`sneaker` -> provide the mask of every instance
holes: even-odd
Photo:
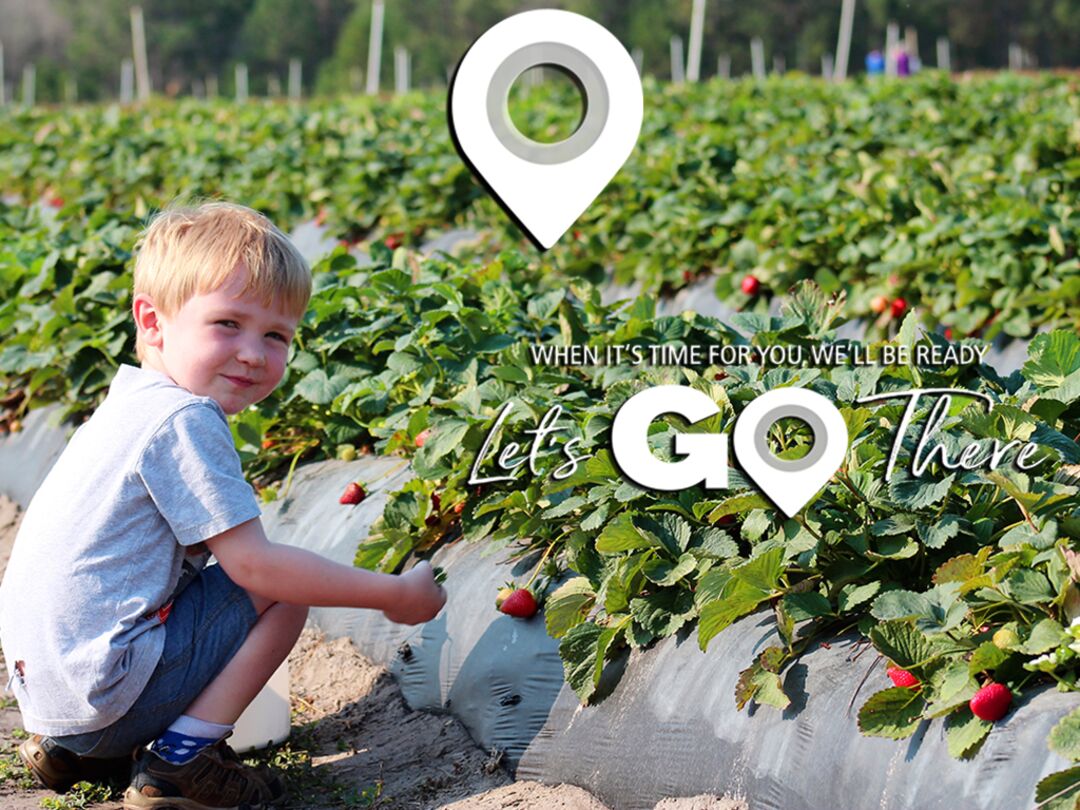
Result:
[[[35,734],[22,742],[18,748],[19,756],[40,784],[58,793],[65,792],[78,781],[122,780],[129,777],[132,767],[132,757],[103,759],[82,757],[63,747],[51,737]]]
[[[284,795],[284,785],[276,774],[265,768],[254,768],[243,763],[240,758],[223,740],[205,748],[186,764],[175,765],[165,761],[147,749],[140,752],[132,772],[132,781],[124,795],[123,810],[143,810],[150,808],[161,810],[268,810],[270,804]]]

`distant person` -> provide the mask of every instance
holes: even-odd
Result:
[[[61,792],[82,779],[130,773],[124,810],[262,807],[283,795],[283,783],[273,771],[245,766],[225,742],[234,724],[288,654],[305,623],[309,605],[374,608],[396,623],[417,624],[434,618],[447,598],[426,561],[396,577],[339,564],[307,550],[267,541],[254,491],[244,477],[227,418],[270,396],[282,379],[290,346],[311,294],[311,269],[287,238],[262,215],[243,206],[211,202],[198,207],[169,209],[153,219],[136,252],[133,303],[140,367],[121,364],[100,407],[78,428],[25,511],[0,592],[0,640],[28,737],[19,754],[42,784]]]
[[[905,77],[910,76],[911,72],[910,58],[906,50],[902,48],[898,50],[896,57],[896,75],[900,77]]]
[[[868,53],[865,60],[866,68],[867,73],[872,76],[876,76],[884,74],[885,68],[885,63],[883,55],[881,51],[875,49]]]

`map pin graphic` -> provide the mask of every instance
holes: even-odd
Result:
[[[841,465],[848,449],[848,435],[846,423],[836,406],[826,398],[810,390],[790,387],[771,390],[751,401],[740,415],[733,434],[733,445],[739,462],[745,472],[783,513],[791,518],[815,496]],[[786,417],[800,419],[809,425],[814,435],[814,444],[804,457],[793,460],[781,460],[774,455],[767,443],[767,433],[775,422]]]
[[[636,145],[643,116],[643,94],[635,63],[620,42],[600,24],[572,12],[544,9],[521,13],[503,20],[484,33],[464,55],[452,81],[449,94],[449,121],[455,144],[464,161],[510,215],[543,251],[549,248],[570,228],[617,172]],[[521,74],[535,66],[554,67],[568,74],[577,84],[584,98],[585,114],[578,128],[566,140],[546,145],[525,137],[511,121],[507,102],[511,87]]]

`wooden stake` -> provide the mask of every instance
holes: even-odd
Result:
[[[145,35],[143,12],[140,6],[133,6],[130,11],[133,51],[137,92],[139,101],[144,102],[149,100],[152,91],[148,65]]]
[[[759,37],[753,37],[750,44],[751,50],[752,72],[755,79],[764,79],[766,75],[764,48],[763,40]]]
[[[717,69],[717,76],[726,80],[731,78],[731,59],[730,55],[725,53],[718,56]]]
[[[246,103],[248,99],[248,71],[246,63],[238,63],[235,68],[235,96],[237,103]]]
[[[29,107],[35,106],[36,82],[36,68],[34,63],[29,63],[23,67],[22,82],[22,98],[24,106]]]
[[[301,100],[302,94],[302,64],[300,59],[296,58],[289,59],[288,88],[288,93],[290,100],[296,102]]]
[[[373,0],[372,5],[371,23],[369,41],[366,92],[370,95],[378,94],[379,89],[380,69],[384,15],[385,11],[384,0]]]
[[[677,36],[673,36],[670,41],[671,79],[672,83],[681,83],[685,81],[685,66],[682,37]]]
[[[948,38],[943,36],[938,38],[936,44],[936,59],[938,68],[947,72],[951,72],[950,43]]]
[[[123,58],[121,65],[120,100],[122,104],[127,105],[131,104],[134,99],[134,72],[133,61],[129,58]]]
[[[835,81],[845,81],[847,73],[855,7],[855,0],[843,0],[836,56],[836,62],[833,76]]]
[[[897,75],[897,60],[899,45],[899,25],[893,21],[887,24],[886,42],[885,63],[885,76],[894,77]]]
[[[701,74],[701,61],[703,42],[703,27],[705,8],[705,0],[693,0],[691,23],[689,38],[689,50],[686,77],[689,82],[699,82]]]
[[[395,93],[399,95],[408,93],[409,89],[409,55],[407,49],[402,46],[395,46],[394,52],[395,78]]]

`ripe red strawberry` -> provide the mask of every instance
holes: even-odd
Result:
[[[901,317],[907,309],[907,302],[902,298],[898,297],[891,302],[891,313],[893,317]]]
[[[952,340],[953,335],[953,331],[951,327],[947,327],[944,331],[944,336],[946,340]]]
[[[339,499],[340,504],[354,505],[363,501],[366,496],[364,489],[355,482],[348,484],[343,493]]]
[[[64,199],[58,195],[50,195],[47,201],[50,206],[58,209],[63,207],[65,203]]]
[[[1012,693],[1005,685],[994,682],[990,682],[981,687],[976,693],[969,703],[971,710],[976,717],[991,722],[995,722],[1003,717],[1007,712],[1012,699]]]
[[[693,274],[688,270],[684,270],[682,274],[683,282],[686,283],[690,283],[693,279]]]
[[[441,510],[441,497],[439,493],[432,492],[430,497],[432,508],[436,512]]]
[[[267,438],[262,441],[261,445],[263,449],[268,449],[272,448],[275,444],[274,439]]]
[[[919,679],[911,673],[898,667],[893,666],[887,668],[886,672],[888,676],[897,687],[910,688],[920,685]]]
[[[414,441],[417,448],[422,448],[429,437],[431,433],[431,429],[425,429],[416,436]]]
[[[871,300],[870,307],[873,312],[880,314],[884,312],[889,306],[889,299],[884,295],[877,295]]]
[[[459,515],[464,511],[465,505],[465,501],[463,500],[457,503],[452,507],[454,514]]]
[[[394,233],[389,235],[384,239],[384,243],[387,248],[394,250],[401,246],[404,240],[404,233]]]
[[[759,293],[760,287],[760,282],[754,275],[747,275],[742,279],[741,288],[745,294],[753,296]]]
[[[726,378],[727,376],[726,372],[716,372],[714,375],[714,380],[720,381]]]
[[[508,615],[521,618],[529,618],[537,612],[538,607],[535,599],[531,592],[526,589],[522,588],[514,591],[504,599],[499,607],[500,611]]]

